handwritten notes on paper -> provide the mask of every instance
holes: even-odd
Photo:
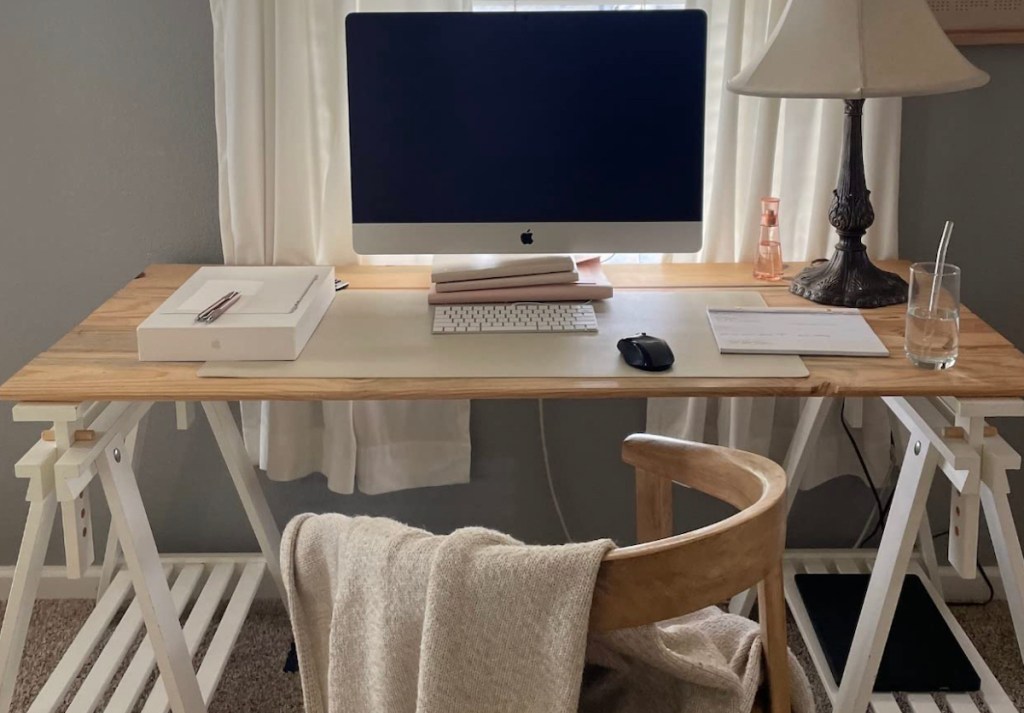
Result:
[[[890,353],[857,309],[709,308],[708,317],[721,354],[792,354],[804,356],[850,356],[885,357]]]

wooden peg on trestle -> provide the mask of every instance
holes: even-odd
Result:
[[[943,428],[942,435],[945,438],[967,440],[967,433],[964,428],[957,426],[948,426]],[[995,426],[987,425],[984,428],[984,437],[994,437],[998,435],[998,431]]]
[[[96,440],[96,433],[92,430],[86,429],[82,429],[74,431],[74,442],[91,442]],[[48,429],[41,432],[41,440],[49,442],[54,442],[56,439],[55,433],[53,429]]]

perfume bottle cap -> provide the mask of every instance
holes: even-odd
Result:
[[[773,197],[765,197],[761,199],[762,209],[761,226],[774,227],[778,226],[779,198]]]

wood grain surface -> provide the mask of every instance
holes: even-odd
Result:
[[[684,396],[828,396],[937,395],[961,397],[1024,397],[1024,354],[967,308],[962,313],[960,361],[951,371],[935,372],[915,368],[903,357],[904,306],[865,311],[867,320],[891,352],[890,358],[805,357],[811,377],[800,379],[593,378],[243,379],[197,377],[198,363],[138,362],[135,328],[199,267],[195,265],[154,265],[128,284],[59,341],[20,370],[0,388],[0,401],[72,402],[102,400],[250,400],[532,398],[628,398]],[[653,264],[605,266],[607,275],[617,289],[713,288],[758,290],[770,306],[794,306],[810,304],[788,292],[785,281],[773,285],[752,279],[748,264]],[[426,289],[429,282],[429,267],[339,267],[337,276],[352,283],[350,289]],[[882,263],[885,268],[906,273],[906,263]],[[786,275],[794,274],[803,265],[792,265]]]
[[[953,30],[946,33],[955,44],[961,46],[984,45],[1005,45],[1024,44],[1024,28],[995,28],[991,29],[965,30]]]

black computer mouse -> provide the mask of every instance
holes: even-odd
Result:
[[[647,371],[663,371],[668,369],[674,364],[674,355],[668,344],[660,338],[642,333],[618,341],[617,346],[626,363],[635,368]]]

